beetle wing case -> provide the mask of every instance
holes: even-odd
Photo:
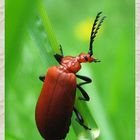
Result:
[[[69,131],[69,127],[71,120],[72,113],[75,99],[76,89],[76,76],[72,73],[67,73],[63,71],[59,70],[59,68],[55,66],[50,68],[49,68],[47,73],[43,87],[36,106],[35,117],[37,126],[41,135],[43,137],[48,140],[59,140],[65,138],[68,131]]]

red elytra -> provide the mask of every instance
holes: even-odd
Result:
[[[100,16],[100,14],[103,12],[99,12],[96,17],[94,21],[91,33],[90,41],[90,45],[88,53],[81,53],[78,57],[66,56],[64,58],[62,48],[61,49],[60,47],[62,55],[56,54],[55,56],[56,60],[61,64],[58,66],[54,66],[48,69],[47,74],[44,76],[40,77],[40,78],[44,83],[36,106],[35,115],[36,124],[39,131],[42,137],[46,140],[60,140],[65,138],[69,130],[69,128],[71,121],[72,112],[74,111],[77,117],[77,120],[81,126],[82,126],[86,129],[91,130],[84,124],[84,120],[82,116],[78,111],[74,105],[75,101],[76,92],[76,88],[78,88],[81,92],[83,96],[78,98],[81,100],[88,101],[89,97],[85,90],[82,87],[83,84],[91,83],[91,79],[85,76],[78,75],[76,74],[81,68],[81,63],[92,62],[101,62],[92,56],[93,55],[92,46],[94,39],[105,17],[106,16],[102,17],[98,24],[97,23]],[[84,80],[84,82],[77,84],[76,79],[76,78],[80,78],[80,79]]]

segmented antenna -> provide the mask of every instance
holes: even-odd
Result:
[[[89,49],[88,54],[90,54],[91,57],[93,54],[93,48],[92,50],[93,46],[94,45],[92,45],[96,36],[97,33],[101,25],[106,17],[104,16],[103,16],[98,24],[98,26],[97,23],[102,12],[99,12],[96,17],[94,21],[94,22],[91,33],[90,40],[90,45]],[[97,25],[97,27],[95,26]]]

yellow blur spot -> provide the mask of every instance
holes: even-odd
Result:
[[[90,19],[87,20],[83,21],[82,21],[76,25],[75,30],[74,28],[74,33],[77,39],[78,39],[85,42],[85,41],[89,41],[90,40],[90,36],[92,28],[93,23],[94,21]],[[97,32],[100,32],[101,29],[99,29],[99,31]],[[100,33],[97,33],[97,35],[98,34]]]
[[[80,40],[84,41],[88,41],[90,39],[90,35],[92,27],[92,22],[89,20],[85,20],[87,21],[83,21],[77,24],[75,28],[75,34],[76,38],[78,38]]]

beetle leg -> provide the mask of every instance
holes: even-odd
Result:
[[[78,90],[79,89],[83,96],[84,97],[79,97],[80,100],[89,101],[90,99],[90,98],[85,90],[78,84],[77,85]]]
[[[59,45],[60,50],[62,58],[63,56],[64,58],[63,50],[61,45]]]
[[[93,81],[91,79],[85,76],[77,75],[75,76],[78,78],[84,80],[84,82],[82,82],[78,84],[77,83],[77,87],[81,92],[83,96],[84,97],[79,97],[80,100],[89,101],[90,99],[87,93],[81,86],[85,84],[91,83]]]
[[[64,56],[63,53],[62,46],[60,44],[60,49],[61,55],[59,54],[55,54],[54,56],[58,63],[61,64],[61,61]]]
[[[84,80],[84,82],[77,84],[80,86],[86,84],[93,82],[92,81],[89,77],[78,75],[76,75],[76,77],[82,80]]]
[[[61,64],[61,59],[62,61],[63,56],[59,55],[60,54],[55,54],[54,56],[58,63]]]
[[[84,123],[84,120],[82,116],[78,110],[77,110],[75,106],[73,109],[77,117],[76,121],[82,126],[86,129],[88,130],[92,130],[91,129],[87,127]]]
[[[39,76],[39,78],[43,83],[45,80],[45,76]]]

